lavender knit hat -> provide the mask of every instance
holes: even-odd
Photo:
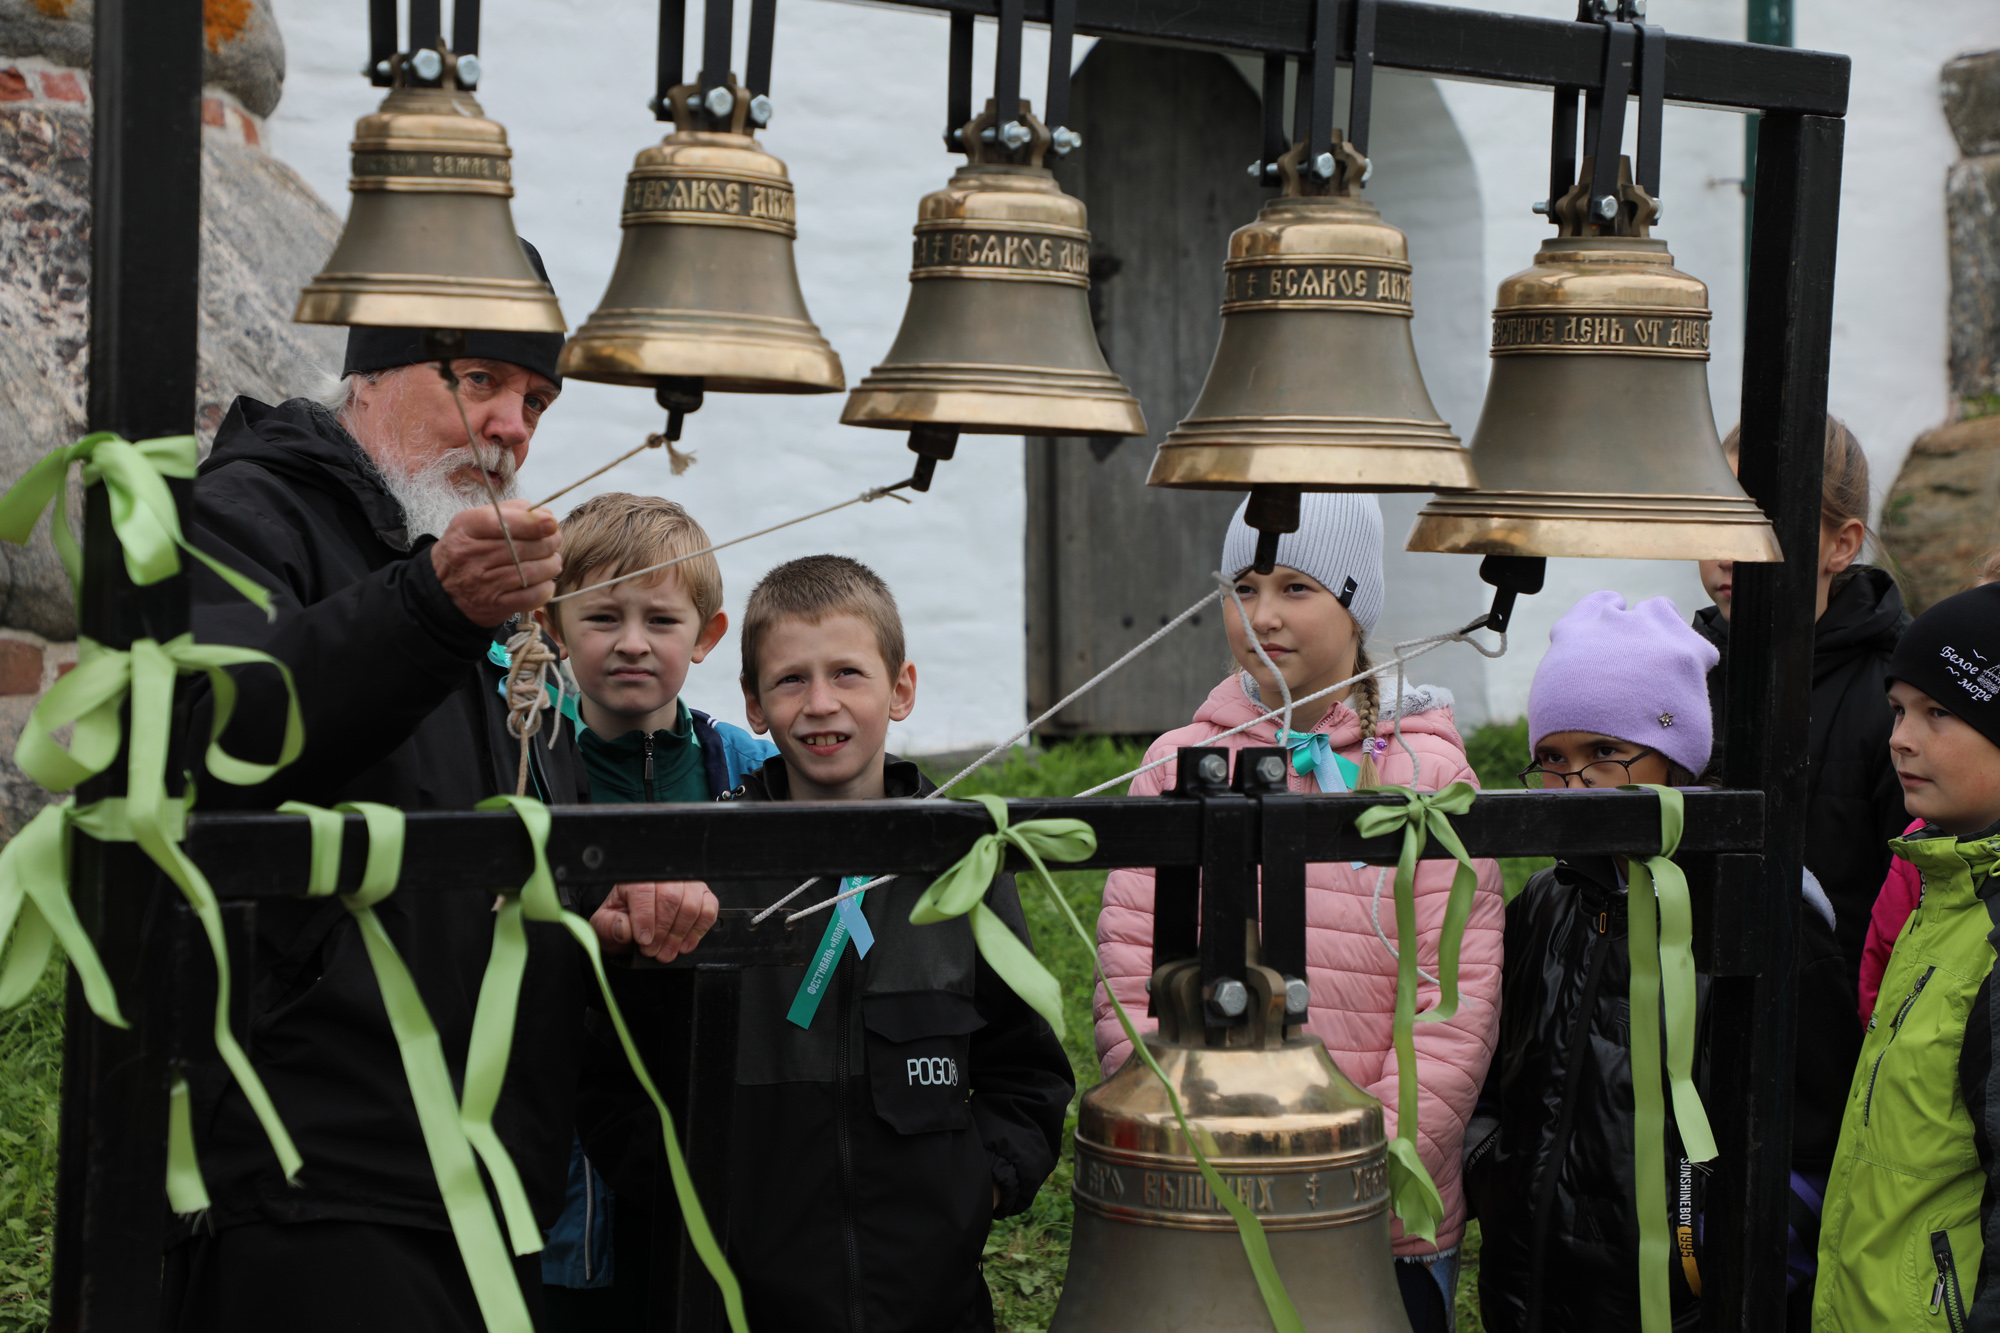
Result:
[[[1280,536],[1275,563],[1306,574],[1332,592],[1353,617],[1365,635],[1373,632],[1384,605],[1383,520],[1377,498],[1371,494],[1308,492],[1301,496],[1299,530]],[[1245,522],[1247,498],[1232,517],[1224,539],[1220,570],[1226,577],[1237,577],[1254,563],[1258,533]]]
[[[1590,731],[1655,749],[1689,772],[1698,775],[1708,762],[1712,746],[1712,723],[1705,675],[1720,660],[1717,649],[1691,628],[1668,597],[1654,597],[1628,609],[1621,594],[1606,589],[1583,597],[1551,627],[1549,649],[1536,668],[1528,704],[1530,744],[1561,731]]]

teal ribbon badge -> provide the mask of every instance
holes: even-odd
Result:
[[[861,908],[862,894],[839,902],[825,929],[813,959],[788,1011],[787,1020],[800,1028],[809,1028],[833,976],[848,937],[854,938],[858,957],[865,958],[875,942],[872,931]],[[849,876],[840,880],[840,893],[847,893],[867,883],[869,876]]]

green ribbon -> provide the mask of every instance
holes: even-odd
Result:
[[[977,946],[988,965],[1059,1034],[1064,1033],[1059,986],[1030,950],[982,900],[1002,865],[1007,845],[1017,847],[1030,862],[1042,887],[1082,942],[1133,1051],[1164,1087],[1171,1108],[1212,1196],[1230,1213],[1267,1311],[1278,1333],[1304,1333],[1304,1326],[1277,1271],[1262,1224],[1212,1166],[1196,1130],[1186,1120],[1178,1094],[1137,1031],[1098,962],[1096,944],[1053,881],[1042,857],[1071,862],[1092,856],[1097,846],[1094,832],[1085,821],[1073,819],[1032,820],[1010,826],[1005,802],[994,795],[976,795],[994,820],[995,832],[981,836],[963,858],[945,871],[922,893],[909,916],[913,924],[928,924],[968,915]]]
[[[183,536],[175,503],[165,478],[193,479],[199,466],[198,444],[192,434],[129,442],[113,432],[97,432],[57,449],[34,466],[0,499],[0,539],[25,545],[42,513],[54,504],[51,538],[74,590],[83,587],[81,548],[69,525],[67,495],[69,467],[82,463],[82,484],[104,483],[110,504],[111,519],[131,581],[140,586],[152,585],[181,571],[180,551],[192,555],[271,618],[275,613],[266,589],[189,544]]]
[[[1422,1161],[1416,1143],[1419,1109],[1418,1069],[1414,1047],[1414,1022],[1445,1021],[1455,1016],[1459,1001],[1458,960],[1478,881],[1465,848],[1448,821],[1448,815],[1467,813],[1477,793],[1471,785],[1459,780],[1439,792],[1425,793],[1406,787],[1369,787],[1365,792],[1404,797],[1404,806],[1372,806],[1356,819],[1356,832],[1365,837],[1387,836],[1401,829],[1403,836],[1394,885],[1398,948],[1397,988],[1392,1034],[1398,1063],[1398,1129],[1388,1145],[1388,1174],[1393,1207],[1406,1233],[1434,1243],[1445,1212],[1437,1186]],[[1417,859],[1433,837],[1457,860],[1438,946],[1439,1003],[1419,1016],[1415,1010],[1418,985],[1418,933],[1414,900],[1414,875]]]
[[[405,820],[401,810],[373,803],[345,803],[333,809],[287,801],[278,811],[306,815],[311,826],[312,844],[308,897],[335,893],[341,854],[343,813],[360,813],[369,833],[368,850],[360,887],[340,899],[356,922],[378,982],[443,1202],[486,1327],[496,1333],[530,1333],[532,1326],[507,1250],[486,1197],[464,1115],[456,1096],[441,1041],[413,980],[373,907],[398,887],[404,848]],[[493,1158],[481,1150],[498,1188],[506,1198]],[[499,1153],[516,1192],[521,1189],[510,1159]],[[469,1102],[472,1078],[468,1061],[467,1089]]]
[[[16,920],[23,928],[0,975],[0,1002],[17,1002],[24,980],[30,984],[47,960],[51,935],[68,947],[94,1013],[110,1024],[126,1026],[108,978],[70,904],[66,830],[73,826],[103,841],[135,841],[180,890],[201,923],[217,968],[217,997],[213,1030],[218,1053],[245,1093],[289,1180],[302,1161],[229,1022],[231,982],[219,903],[203,874],[182,852],[186,803],[165,793],[174,685],[178,673],[206,671],[217,695],[207,763],[217,778],[240,786],[262,782],[296,757],[303,744],[303,725],[289,672],[280,662],[253,649],[197,644],[184,634],[164,644],[140,638],[125,652],[81,639],[78,667],[58,681],[36,706],[16,748],[16,764],[49,790],[65,790],[105,770],[116,759],[120,738],[120,711],[129,699],[131,722],[126,795],[78,809],[71,800],[43,812],[0,852],[0,941]],[[258,764],[227,754],[219,740],[235,704],[235,687],[227,666],[264,663],[279,670],[288,691],[289,711],[279,759],[273,764]],[[65,724],[75,727],[70,745],[63,747],[52,734]]]
[[[1696,1021],[1695,968],[1692,953],[1692,917],[1686,878],[1670,858],[1681,840],[1684,822],[1683,794],[1669,786],[1630,785],[1620,789],[1653,792],[1660,798],[1661,850],[1656,856],[1630,858],[1627,900],[1630,966],[1629,1001],[1635,1128],[1635,1202],[1639,1217],[1639,1278],[1642,1333],[1669,1333],[1672,1323],[1669,1271],[1671,1256],[1665,1173],[1665,1110],[1662,1092],[1660,1038],[1662,1002],[1666,1012],[1666,1066],[1677,1127],[1690,1162],[1706,1162],[1718,1155],[1711,1128],[1692,1076]]]
[[[478,810],[512,809],[521,820],[531,842],[535,869],[520,890],[520,907],[528,920],[560,922],[577,940],[587,955],[614,1028],[633,1073],[652,1102],[659,1117],[672,1181],[688,1238],[722,1295],[731,1333],[748,1333],[740,1286],[710,1228],[686,1166],[672,1118],[637,1049],[609,984],[595,931],[585,919],[561,907],[545,855],[551,819],[549,808],[533,798],[502,794],[479,803]],[[469,1054],[467,1082],[471,1087],[474,1057]],[[479,1042],[479,1020],[475,1019],[474,1046]]]
[[[190,1094],[185,1077],[177,1071],[173,1077],[169,1092],[168,1141],[166,1192],[170,1208],[177,1214],[187,1215],[202,1212],[211,1205],[201,1174],[192,1132]]]

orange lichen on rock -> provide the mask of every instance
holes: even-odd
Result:
[[[248,24],[252,9],[251,0],[203,0],[204,27],[207,49],[211,52],[218,52],[223,44],[237,38]],[[41,5],[66,5],[69,0],[36,0]]]
[[[36,9],[44,16],[58,19],[67,17],[70,0],[33,0]]]

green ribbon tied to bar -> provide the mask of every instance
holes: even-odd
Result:
[[[1648,784],[1620,788],[1656,793],[1660,803],[1661,843],[1658,855],[1629,857],[1627,904],[1630,966],[1629,1001],[1635,1132],[1635,1198],[1639,1221],[1639,1279],[1642,1333],[1669,1333],[1672,1323],[1669,1266],[1671,1262],[1665,1152],[1665,1101],[1662,1090],[1661,1030],[1664,1007],[1665,1063],[1676,1127],[1689,1162],[1708,1162],[1719,1154],[1693,1075],[1696,1029],[1696,972],[1692,952],[1692,915],[1685,873],[1670,859],[1681,839],[1684,823],[1683,793],[1670,787]]]
[[[1447,816],[1467,813],[1477,793],[1471,785],[1460,780],[1435,793],[1420,792],[1408,787],[1368,787],[1364,792],[1402,797],[1406,804],[1370,807],[1356,819],[1356,830],[1362,837],[1383,837],[1401,830],[1403,837],[1394,884],[1397,949],[1397,985],[1392,1034],[1398,1069],[1397,1130],[1387,1146],[1389,1183],[1393,1207],[1406,1232],[1435,1244],[1437,1227],[1445,1220],[1441,1196],[1417,1149],[1419,1088],[1413,1024],[1448,1020],[1456,1015],[1459,1002],[1458,960],[1477,885],[1476,871]],[[1456,863],[1438,945],[1439,1002],[1421,1015],[1416,1012],[1418,984],[1418,931],[1414,898],[1414,868],[1429,840],[1434,839],[1455,857]]]
[[[82,551],[68,520],[68,468],[79,463],[84,486],[100,482],[106,486],[112,522],[130,579],[139,586],[150,586],[181,571],[180,551],[191,555],[270,617],[275,614],[267,590],[186,542],[166,478],[192,479],[200,466],[197,440],[190,434],[130,442],[112,432],[95,432],[56,450],[32,467],[0,500],[0,539],[25,545],[42,513],[54,505],[50,536],[74,590],[82,591]]]
[[[289,1180],[301,1166],[300,1156],[229,1023],[231,980],[219,901],[202,873],[182,850],[187,800],[169,798],[165,792],[175,680],[181,673],[206,672],[216,698],[206,765],[216,778],[239,786],[261,783],[298,755],[303,743],[302,722],[289,671],[273,657],[244,647],[196,644],[188,634],[163,643],[141,638],[123,652],[81,639],[78,663],[37,704],[16,748],[16,764],[50,791],[63,791],[110,768],[120,747],[122,707],[129,701],[130,727],[126,795],[77,808],[73,799],[45,810],[0,851],[0,941],[12,924],[19,927],[0,977],[0,1002],[15,1002],[47,963],[51,936],[63,941],[94,1013],[110,1024],[125,1026],[110,982],[69,901],[68,830],[74,827],[103,841],[135,841],[178,888],[199,920],[218,971],[213,1034],[218,1053],[245,1095]],[[266,765],[231,756],[219,744],[235,705],[236,688],[228,667],[265,664],[281,673],[290,703],[278,760]],[[67,747],[52,734],[66,725],[74,728]],[[198,1197],[180,1188],[181,1200]]]
[[[1043,859],[1077,862],[1096,852],[1096,834],[1085,821],[1069,818],[1032,820],[1010,825],[1005,801],[983,793],[972,798],[985,806],[995,825],[995,832],[981,836],[963,858],[941,874],[918,899],[909,916],[912,924],[931,924],[967,915],[982,959],[1060,1035],[1065,1032],[1058,983],[1027,947],[983,901],[1001,867],[1009,845],[1022,851],[1037,880],[1085,948],[1134,1053],[1164,1086],[1171,1108],[1212,1196],[1230,1213],[1268,1313],[1278,1333],[1304,1333],[1304,1326],[1279,1276],[1261,1222],[1213,1167],[1203,1146],[1203,1137],[1185,1118],[1179,1095],[1142,1039],[1104,973],[1093,938],[1058,889]]]

